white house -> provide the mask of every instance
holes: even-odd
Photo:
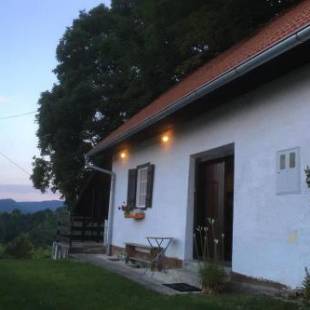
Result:
[[[174,240],[166,254],[178,264],[194,260],[193,231],[197,225],[208,225],[207,217],[216,219],[218,227],[225,235],[225,258],[234,273],[284,284],[291,287],[299,286],[304,278],[304,268],[310,265],[310,193],[306,183],[304,170],[310,163],[310,22],[310,0],[306,0],[277,18],[246,40],[240,43],[203,66],[142,110],[100,143],[87,154],[89,158],[112,155],[113,185],[111,191],[109,215],[109,241],[114,252],[123,248],[126,242],[146,243],[146,236],[172,236]],[[124,202],[144,210],[145,218],[139,221],[126,218],[119,208]]]

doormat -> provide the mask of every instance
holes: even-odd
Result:
[[[196,287],[193,286],[185,283],[173,283],[169,284],[162,284],[165,286],[180,292],[200,292],[201,290],[200,288]]]

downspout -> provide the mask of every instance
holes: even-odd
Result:
[[[108,213],[108,217],[107,238],[107,255],[112,255],[112,242],[113,222],[113,213],[114,196],[115,182],[116,176],[114,172],[97,166],[93,164],[90,160],[89,156],[85,155],[85,165],[86,167],[110,176],[111,177],[110,188],[109,200]]]

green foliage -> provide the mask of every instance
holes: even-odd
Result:
[[[4,245],[0,243],[0,259],[4,257],[5,247]]]
[[[40,247],[35,249],[34,249],[32,257],[34,259],[46,259],[51,257],[51,247],[43,247],[45,248]]]
[[[306,273],[305,277],[303,281],[303,288],[304,298],[306,302],[310,303],[310,273],[308,269],[309,268],[305,268],[305,273]]]
[[[55,211],[47,210],[36,212],[34,213],[24,214],[17,210],[15,210],[11,213],[0,213],[0,244],[6,244],[10,242],[23,233],[28,235],[31,241],[36,248],[45,248],[51,245],[55,238],[58,226],[58,222],[63,222],[69,217],[68,211],[64,208],[60,208]]]
[[[104,137],[152,100],[181,79],[195,68],[251,33],[259,26],[298,0],[263,0],[257,1],[235,0],[194,0],[190,1],[170,0],[113,0],[110,9],[101,4],[88,12],[81,12],[79,18],[73,21],[73,25],[66,30],[57,48],[57,55],[58,64],[54,71],[57,76],[58,81],[51,91],[43,92],[39,100],[39,107],[37,116],[39,145],[42,157],[34,158],[32,180],[35,187],[43,191],[50,187],[54,190],[59,190],[64,196],[68,205],[72,207],[77,198],[87,173],[84,168],[84,154]]]
[[[199,226],[195,229],[194,236],[194,241],[196,254],[199,259],[199,273],[203,290],[204,292],[209,294],[216,293],[220,293],[224,288],[224,286],[227,281],[227,276],[224,269],[223,265],[224,259],[224,255],[225,235],[218,232],[216,219],[211,218],[207,218],[206,226]]]
[[[305,170],[306,178],[306,182],[309,188],[310,186],[310,167],[307,167]]]
[[[6,246],[4,255],[7,256],[16,258],[21,259],[31,258],[33,254],[33,245],[29,237],[25,234],[21,234],[21,235],[15,238],[15,239],[8,243],[8,245]]]
[[[47,161],[42,158],[36,158],[34,155],[33,160],[33,172],[31,176],[31,179],[35,188],[42,190],[40,191],[44,193],[49,186],[50,185],[50,181],[52,174],[50,162]],[[51,189],[55,191],[54,188]]]
[[[204,262],[204,264],[200,267],[199,271],[203,289],[207,291],[207,293],[218,293],[222,291],[226,282],[227,278],[224,268],[218,264],[214,263],[210,263]]]

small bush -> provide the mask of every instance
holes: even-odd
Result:
[[[310,302],[310,273],[308,269],[309,268],[305,268],[306,275],[305,276],[303,283],[303,289],[304,297],[305,301]]]
[[[5,255],[16,258],[20,259],[25,258],[31,258],[33,254],[33,246],[31,241],[27,235],[23,234],[19,235],[21,236],[16,237],[13,241],[9,242],[5,250]]]
[[[212,263],[208,263],[206,262],[201,266],[200,271],[200,277],[202,282],[202,286],[203,290],[207,293],[217,293],[221,292],[224,288],[224,287],[226,280],[226,274],[224,268],[218,264]]]
[[[51,256],[51,248],[36,248],[33,252],[32,258],[35,259],[43,259],[50,258]]]
[[[0,246],[0,259],[3,258],[4,258],[4,254],[5,248],[1,243]]]

